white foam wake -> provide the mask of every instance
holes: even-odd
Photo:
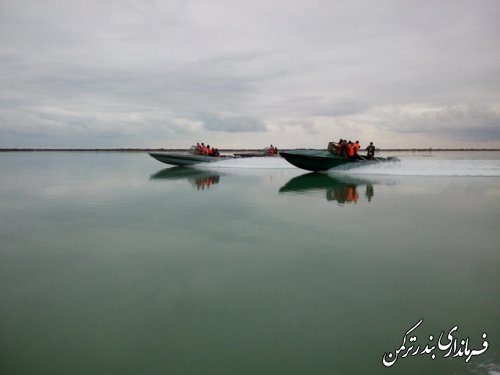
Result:
[[[355,165],[355,166],[340,167],[330,170],[329,173],[337,173],[353,175],[381,175],[404,176],[453,176],[488,177],[492,176],[500,177],[500,159],[461,159],[423,158],[400,157],[400,161],[392,162]],[[212,163],[196,166],[200,168],[215,169],[225,169],[229,168],[242,169],[297,169],[293,165],[289,164],[285,159],[278,157],[273,158],[259,157],[252,158],[230,159],[215,163]]]
[[[500,160],[468,160],[464,159],[458,160],[428,159],[406,159],[402,158],[397,162],[393,162],[364,165],[347,169],[341,171],[341,173],[351,174],[376,175],[411,176],[452,176],[475,177],[490,177],[500,176]]]
[[[203,167],[210,169],[223,169],[228,168],[251,169],[290,169],[297,168],[290,164],[284,159],[280,157],[252,157],[250,158],[243,158],[229,159],[225,160],[215,163],[211,163],[203,164]]]

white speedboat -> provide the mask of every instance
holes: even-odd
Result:
[[[185,152],[149,152],[149,155],[161,162],[172,165],[181,166],[185,166],[194,165],[202,163],[209,163],[216,162],[227,159],[229,156],[211,156],[195,154],[187,151]]]

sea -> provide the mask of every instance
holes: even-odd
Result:
[[[183,168],[162,164],[144,152],[6,152],[0,153],[0,375],[155,374],[193,375],[224,374],[329,374],[500,374],[500,151],[438,152],[394,152],[400,161],[312,173],[294,167],[279,157],[228,159],[214,164]]]

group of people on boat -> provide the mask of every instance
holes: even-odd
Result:
[[[209,145],[205,145],[202,141],[201,145],[199,142],[195,147],[194,150],[193,150],[195,154],[200,155],[204,155],[208,156],[219,157],[220,156],[220,152],[217,148],[213,148]]]
[[[338,143],[330,142],[328,146],[328,150],[336,155],[354,159],[373,159],[375,155],[375,147],[372,141],[365,149],[367,153],[363,158],[359,153],[360,149],[360,144],[357,139],[354,143],[350,140],[340,139]],[[213,148],[209,145],[205,146],[204,142],[201,142],[192,147],[193,154],[220,157],[220,153],[217,148]],[[265,156],[274,156],[278,155],[278,148],[272,145],[265,149]]]
[[[278,151],[277,147],[276,147],[271,144],[270,147],[265,149],[265,152],[267,156],[274,156],[278,155]]]
[[[348,141],[344,139],[340,139],[338,143],[331,142],[328,147],[328,151],[347,158],[364,158],[359,155],[360,148],[360,144],[357,139],[354,143],[350,140]],[[369,159],[373,159],[375,155],[375,147],[371,141],[369,145],[366,148],[367,153],[365,158]]]

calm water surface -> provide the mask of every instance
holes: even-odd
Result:
[[[188,169],[169,167],[141,153],[0,153],[0,374],[487,374],[500,373],[500,153],[463,153],[401,154],[401,163],[314,175],[295,168],[278,157],[231,160],[206,167]],[[459,346],[445,359],[446,350],[433,348],[444,330],[443,344],[450,333]],[[402,358],[405,333],[423,319],[422,323],[406,336],[406,348],[420,346],[418,353]],[[466,364],[465,355],[457,354],[462,338],[475,353]],[[384,366],[383,357],[401,351],[390,368]]]

